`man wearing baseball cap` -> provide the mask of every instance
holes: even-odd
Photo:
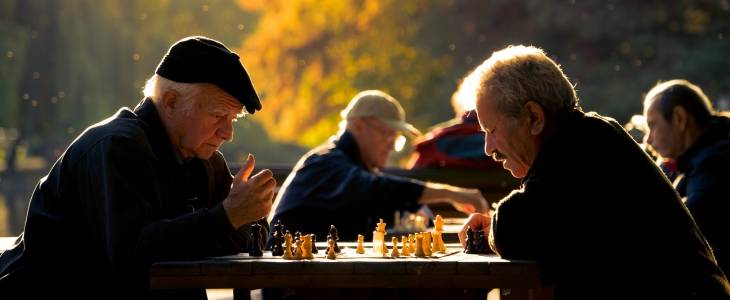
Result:
[[[425,204],[444,202],[450,203],[463,212],[486,211],[486,202],[478,190],[460,188],[447,185],[428,183],[416,180],[379,173],[386,164],[388,157],[401,133],[414,137],[420,134],[416,128],[405,121],[405,112],[397,100],[382,91],[370,90],[358,93],[341,113],[342,119],[340,132],[324,144],[310,151],[301,158],[280,189],[269,217],[269,222],[281,221],[288,229],[305,233],[313,233],[324,239],[331,225],[336,225],[341,240],[355,241],[358,235],[370,232],[381,218],[392,224],[394,211],[407,210],[413,212]]]
[[[247,251],[249,223],[259,222],[265,225],[263,218],[269,213],[276,183],[268,169],[250,177],[254,164],[253,156],[249,156],[244,168],[233,177],[218,147],[233,138],[232,122],[246,111],[253,114],[261,105],[253,85],[238,56],[221,43],[205,37],[189,37],[176,42],[163,58],[144,89],[144,98],[134,109],[122,108],[109,118],[89,127],[75,139],[53,166],[48,175],[40,180],[32,196],[23,233],[13,247],[0,256],[0,292],[28,299],[51,295],[56,298],[151,298],[206,299],[205,290],[149,291],[147,272],[151,263],[162,261],[185,260]]]

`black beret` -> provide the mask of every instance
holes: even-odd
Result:
[[[228,93],[242,103],[247,111],[252,114],[261,109],[261,104],[249,75],[241,63],[238,55],[219,42],[202,36],[191,36],[183,39],[175,43],[168,51],[159,64],[155,72],[158,75],[173,81],[185,83],[212,83]]]

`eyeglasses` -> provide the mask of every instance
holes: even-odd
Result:
[[[385,126],[380,122],[375,119],[365,119],[365,122],[382,136],[389,138],[394,138],[394,150],[397,152],[401,151],[404,147],[406,142],[406,138],[397,131]]]

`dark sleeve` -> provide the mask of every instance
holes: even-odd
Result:
[[[537,195],[541,195],[539,187],[526,185],[525,189],[514,191],[499,202],[496,211],[493,216],[489,236],[489,243],[492,250],[503,258],[510,259],[537,259],[541,254],[541,249],[544,245],[543,238],[548,235],[549,225],[542,221],[542,216],[550,213],[544,210]]]
[[[331,159],[315,161],[298,171],[297,178],[297,184],[308,191],[311,196],[307,197],[308,205],[317,206],[336,211],[360,210],[375,211],[391,214],[395,211],[404,209],[414,211],[421,207],[418,203],[424,188],[423,182],[412,179],[384,174],[380,175],[369,172],[365,169],[343,159]]]
[[[715,159],[708,158],[700,161],[692,166],[691,171],[685,175],[686,181],[686,205],[696,223],[712,247],[716,250],[725,251],[728,243],[727,230],[730,224],[727,214],[730,207],[730,186],[730,177],[726,168],[729,164],[726,159],[715,157]]]
[[[146,270],[149,264],[159,261],[193,259],[216,254],[221,248],[220,242],[233,230],[220,203],[209,209],[201,209],[172,218],[164,218],[160,206],[166,196],[165,189],[174,188],[162,186],[153,166],[158,164],[148,144],[137,140],[117,136],[103,139],[82,158],[74,168],[79,183],[77,187],[86,218],[93,231],[93,239],[97,240],[108,260],[115,269],[140,272]]]

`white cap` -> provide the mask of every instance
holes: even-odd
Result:
[[[341,117],[346,120],[358,117],[376,117],[389,127],[393,129],[404,133],[409,136],[414,137],[421,135],[420,131],[410,124],[405,121],[405,112],[399,102],[391,96],[379,90],[368,90],[358,93],[341,113]]]

